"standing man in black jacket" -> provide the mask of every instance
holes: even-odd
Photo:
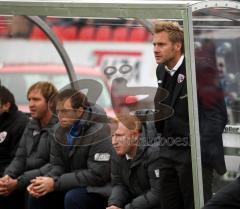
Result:
[[[124,119],[124,125],[120,122],[118,123],[118,127],[112,137],[112,143],[115,150],[112,157],[112,161],[111,172],[113,189],[110,197],[108,201],[108,207],[105,209],[160,209],[160,184],[159,182],[160,178],[159,153],[159,146],[148,146],[144,143],[143,147],[139,139],[140,133],[140,122],[134,117],[129,117]]]
[[[28,188],[28,190],[32,196],[29,201],[29,209],[51,209],[56,205],[56,201],[61,203],[61,196],[64,195],[64,201],[65,209],[105,209],[107,198],[110,193],[111,188],[110,181],[110,156],[112,148],[111,143],[111,137],[110,128],[106,121],[106,114],[101,108],[89,103],[86,96],[79,91],[72,89],[65,89],[57,96],[57,112],[60,124],[57,128],[55,134],[55,142],[52,151],[53,160],[50,162],[53,166],[50,172],[46,173],[44,177],[37,177]],[[104,123],[102,119],[105,119]]]
[[[18,111],[13,94],[5,87],[4,86],[0,86],[0,176],[2,176],[4,170],[9,164],[13,158],[19,142],[24,130],[26,126],[29,121],[28,116],[20,111]]]
[[[32,119],[26,127],[21,139],[14,158],[5,170],[2,178],[0,178],[0,209],[11,209],[15,208],[24,209],[24,195],[27,187],[30,182],[30,180],[47,172],[50,168],[50,146],[53,139],[53,127],[58,120],[53,116],[52,112],[49,108],[51,105],[50,99],[58,93],[56,89],[50,82],[37,82],[30,87],[27,93],[27,95],[29,102],[29,108]]]
[[[177,23],[169,22],[156,22],[153,38],[154,52],[155,58],[158,65],[156,73],[158,81],[158,89],[155,98],[155,109],[161,111],[160,102],[173,108],[174,113],[164,120],[155,122],[156,129],[161,136],[161,165],[160,174],[162,207],[169,209],[193,209],[194,207],[192,176],[191,155],[189,132],[188,101],[184,55],[183,36],[183,32]],[[207,201],[211,196],[213,169],[222,174],[226,171],[224,159],[222,137],[222,133],[227,120],[226,109],[222,92],[220,87],[218,86],[216,76],[211,82],[198,84],[199,115],[200,133],[202,149],[202,156],[203,182],[205,201]],[[163,89],[169,93],[165,100],[160,100]],[[208,71],[208,66],[202,66],[203,63],[197,63],[196,67],[201,66],[201,71]],[[208,91],[213,92],[208,95]]]

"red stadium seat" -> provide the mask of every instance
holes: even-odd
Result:
[[[9,31],[7,26],[0,26],[0,37],[7,37],[9,32]]]
[[[77,27],[73,26],[65,27],[60,25],[56,25],[52,27],[52,30],[59,39],[59,40],[63,41],[64,40],[74,40],[76,39],[77,31]],[[33,39],[43,40],[48,39],[46,35],[44,33],[39,27],[35,26],[34,26],[31,33],[30,38]]]
[[[61,41],[66,40],[70,41],[72,40],[76,40],[77,36],[77,27],[75,26],[68,26],[56,25],[52,27],[52,29],[55,33],[56,35]]]
[[[153,38],[153,34],[151,32],[147,31],[147,36],[146,40],[147,42],[151,42]]]
[[[107,26],[102,26],[96,29],[96,36],[95,40],[98,41],[110,41],[111,39],[112,34],[112,30],[111,27]]]
[[[129,32],[129,28],[125,27],[118,27],[113,30],[113,34],[112,41],[123,42],[127,41]]]
[[[37,26],[33,26],[30,36],[30,39],[39,40],[44,40],[48,39],[44,32]]]
[[[64,31],[64,26],[60,25],[54,25],[53,27],[52,25],[52,30],[58,38],[60,41],[64,40],[63,29]]]
[[[146,41],[147,37],[147,33],[145,28],[139,27],[138,28],[134,28],[132,29],[130,34],[129,41],[134,42],[142,42]]]
[[[78,36],[78,38],[81,42],[81,40],[84,41],[90,41],[94,40],[95,31],[95,27],[93,26],[83,26],[80,30]]]
[[[0,37],[7,37],[9,33],[9,29],[8,24],[9,26],[9,21],[6,19],[4,18],[6,17],[0,16]]]
[[[68,26],[64,28],[62,32],[63,33],[62,35],[64,40],[76,40],[77,36],[77,32],[78,28],[75,26]]]

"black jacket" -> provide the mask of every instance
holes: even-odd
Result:
[[[114,151],[112,158],[112,172],[111,170],[113,190],[110,197],[108,203],[109,206],[114,205],[120,208],[129,209],[160,209],[160,187],[159,176],[160,178],[159,167],[160,167],[158,158],[159,156],[159,148],[154,146],[151,147],[147,146],[143,147],[139,146],[135,157],[130,163],[126,158],[126,156],[118,156]]]
[[[30,180],[38,176],[40,176],[47,172],[50,168],[50,153],[51,143],[53,140],[53,126],[56,124],[57,120],[54,116],[50,121],[47,127],[41,128],[38,121],[33,119],[28,124],[23,134],[18,147],[14,158],[8,167],[5,169],[4,174],[18,179],[18,185],[19,189],[24,189],[29,184]]]
[[[6,168],[13,158],[18,145],[21,137],[27,124],[29,120],[27,115],[19,111],[18,110],[16,106],[9,111],[10,112],[5,112],[1,115],[0,116],[0,175],[1,177],[5,168]]]
[[[176,82],[174,91],[172,95],[166,95],[171,98],[168,104],[169,108],[173,108],[173,112],[169,113],[167,119],[159,121],[155,121],[157,132],[162,134],[163,137],[167,138],[174,137],[172,138],[180,137],[177,143],[172,146],[175,147],[179,147],[179,145],[184,145],[182,146],[188,145],[184,142],[189,138],[189,127],[188,106],[187,87],[186,82],[186,78],[185,64],[184,60],[183,63],[176,72],[179,76],[180,74],[184,76],[184,80],[181,82]],[[155,105],[156,110],[167,112],[160,106],[166,103],[165,98],[161,96],[162,94],[162,87],[164,83],[164,78],[167,73],[164,65],[158,65],[156,73],[158,82],[158,89],[154,99]]]
[[[223,92],[218,83],[217,76],[208,72],[215,71],[203,62],[196,62],[197,79],[199,124],[200,138],[201,144],[202,162],[203,166],[209,167],[215,169],[220,174],[224,174],[226,171],[223,148],[222,135],[224,128],[227,122],[227,117],[226,108],[224,100]],[[188,102],[186,79],[185,60],[179,68],[176,73],[184,75],[185,79],[181,82],[176,84],[173,95],[169,95],[171,99],[170,107],[172,107],[174,111],[173,115],[167,119],[156,123],[156,129],[165,137],[179,138],[174,142],[178,143],[177,146],[171,146],[175,149],[179,149],[183,147],[178,145],[184,145],[188,144],[189,132]],[[163,81],[166,73],[167,73],[163,65],[159,65],[156,72],[158,80]],[[160,109],[159,105],[165,101],[159,100],[159,96],[161,93],[161,88],[158,89],[155,99],[155,109]],[[163,82],[158,82],[159,87],[162,87]],[[159,129],[164,122],[164,129]],[[183,160],[187,159],[183,155]],[[170,153],[166,153],[166,157]],[[200,77],[204,75],[207,76]],[[207,79],[211,78],[211,80]]]
[[[77,135],[74,140],[74,146],[69,146],[67,142],[67,135],[71,129],[67,128],[62,128],[58,126],[55,133],[55,141],[52,147],[52,152],[53,160],[50,162],[53,166],[52,170],[45,175],[54,177],[55,181],[55,190],[60,191],[72,189],[79,187],[86,187],[88,192],[98,193],[104,196],[108,196],[111,190],[110,179],[110,155],[112,150],[110,129],[107,123],[102,123],[99,119],[99,117],[106,117],[105,112],[101,109],[91,105],[83,114],[80,120],[81,122],[81,126]]]

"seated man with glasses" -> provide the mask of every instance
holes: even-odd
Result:
[[[64,196],[64,203],[65,209],[82,209],[86,208],[93,209],[105,209],[107,197],[110,193],[110,155],[112,150],[110,128],[106,121],[106,115],[101,108],[89,103],[86,96],[82,93],[73,89],[64,89],[57,97],[57,112],[60,124],[56,129],[55,134],[55,141],[52,147],[52,159],[51,163],[53,166],[52,170],[43,177],[37,177],[28,188],[29,193],[33,196],[29,198],[29,209],[41,209],[54,208],[55,201],[61,201],[61,195]]]

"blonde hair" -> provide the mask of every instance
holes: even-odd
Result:
[[[117,118],[112,119],[111,122],[112,125],[118,125],[119,123],[123,124],[126,128],[132,131],[133,130],[135,130],[139,132],[141,131],[141,123],[139,119],[135,116],[129,115],[130,116],[126,116],[120,120]]]
[[[156,23],[155,21],[154,32],[155,33],[165,32],[168,33],[170,41],[174,43],[180,42],[182,45],[181,50],[184,51],[184,38],[183,31],[179,24],[177,22],[163,21],[157,21]]]
[[[48,102],[51,97],[56,95],[58,92],[56,88],[53,84],[49,82],[40,81],[34,84],[28,89],[27,96],[29,95],[31,91],[36,90],[40,90],[40,91],[47,102]]]
[[[31,91],[35,90],[39,90],[45,99],[48,104],[49,102],[49,106],[52,111],[55,112],[56,104],[56,96],[58,95],[58,91],[54,85],[52,83],[44,81],[40,81],[34,84],[28,89],[27,96],[28,97]]]

